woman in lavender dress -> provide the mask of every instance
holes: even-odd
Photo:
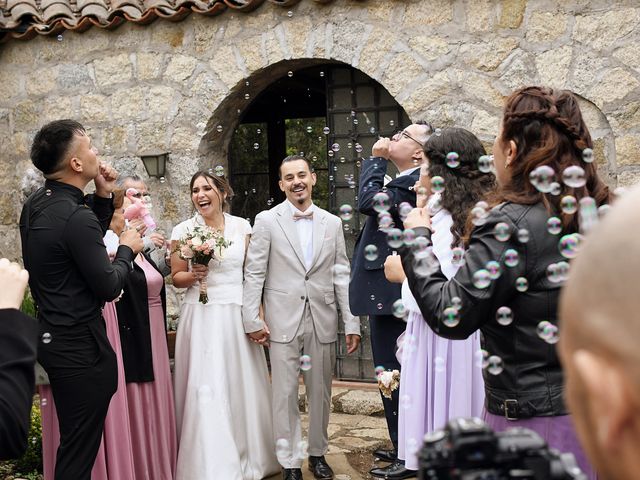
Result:
[[[400,256],[389,257],[385,263],[385,273],[391,282],[403,281],[402,302],[407,312],[407,326],[398,355],[401,365],[398,453],[399,462],[378,470],[386,475],[402,472],[408,476],[418,470],[417,454],[425,434],[444,427],[450,418],[481,416],[484,399],[484,387],[481,364],[477,359],[480,349],[480,333],[476,332],[464,340],[449,340],[436,335],[424,320],[410,290],[400,263]],[[453,277],[458,269],[458,263],[467,216],[473,207],[495,184],[493,175],[481,173],[478,168],[478,159],[486,153],[480,141],[471,132],[458,128],[449,130],[427,143],[425,149],[426,159],[417,189],[419,206],[424,206],[426,196],[421,192],[430,186],[430,177],[442,177],[447,187],[442,193],[436,192],[429,197],[428,208],[431,215],[433,252],[447,278]],[[452,152],[456,155],[450,155],[453,168],[447,166],[447,155]],[[457,150],[453,152],[452,138],[456,139]]]
[[[558,338],[557,311],[560,289],[580,240],[579,232],[585,232],[597,219],[597,208],[609,201],[609,190],[598,176],[593,159],[593,143],[580,111],[577,100],[570,92],[541,87],[526,87],[513,93],[506,101],[501,130],[493,146],[494,162],[499,187],[487,201],[493,208],[489,211],[472,211],[476,226],[470,231],[463,263],[450,281],[439,268],[427,273],[417,270],[418,252],[410,248],[401,248],[400,252],[410,288],[427,323],[438,335],[453,339],[466,338],[480,329],[483,334],[486,422],[497,432],[513,425],[533,429],[552,447],[560,451],[573,453],[580,467],[589,478],[597,478],[579,442],[563,397],[563,372],[555,347]],[[427,209],[415,209],[408,216],[404,226],[412,228],[419,237],[431,238],[430,219]]]

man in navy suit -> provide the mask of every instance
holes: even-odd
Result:
[[[387,281],[384,274],[384,260],[395,251],[389,244],[387,232],[389,228],[404,229],[399,210],[404,202],[415,207],[416,197],[413,187],[419,177],[419,167],[423,160],[423,147],[433,129],[427,122],[417,122],[396,133],[392,138],[380,138],[372,147],[372,157],[363,161],[360,176],[358,199],[358,209],[367,219],[354,248],[349,296],[351,312],[355,315],[369,315],[373,359],[376,366],[386,370],[401,369],[395,355],[397,337],[405,330],[406,325],[402,318],[393,316],[393,305],[401,296],[401,286]],[[386,472],[387,478],[408,478],[409,473],[397,459],[398,419],[398,389],[390,399],[382,397],[389,434],[393,445],[393,450],[377,450],[374,455],[383,460],[394,462],[393,472]],[[400,171],[397,177],[384,185],[389,160]]]

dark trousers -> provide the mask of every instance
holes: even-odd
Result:
[[[406,323],[392,315],[370,315],[369,318],[373,360],[376,367],[381,366],[386,370],[400,369],[400,365],[395,355],[397,338],[406,330]],[[389,435],[395,449],[397,450],[398,440],[398,420],[399,398],[399,388],[392,393],[392,398],[388,399],[381,394]]]
[[[41,338],[50,338],[49,343],[41,342],[39,348],[39,360],[48,374],[58,415],[60,434],[60,444],[56,457],[55,480],[90,480],[91,472],[101,441],[105,419],[110,401],[117,388],[117,366],[115,354],[107,338],[105,324],[102,318],[98,318],[91,322],[69,327],[47,326],[46,322],[41,322],[40,330]]]

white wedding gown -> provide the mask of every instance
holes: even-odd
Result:
[[[214,259],[210,262],[207,280],[209,302],[205,305],[199,303],[199,285],[194,285],[187,290],[181,310],[176,342],[175,363],[175,398],[179,445],[176,480],[258,480],[280,471],[276,457],[272,425],[271,390],[263,347],[251,342],[244,333],[241,315],[243,271],[246,236],[252,232],[247,220],[225,214],[225,239],[234,242],[226,249],[222,261]],[[176,241],[196,225],[204,223],[198,214],[174,228],[171,239]]]

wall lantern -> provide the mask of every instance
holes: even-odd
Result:
[[[169,154],[168,152],[147,152],[139,154],[139,155],[144,165],[146,171],[149,177],[163,178],[165,175],[166,165]]]

